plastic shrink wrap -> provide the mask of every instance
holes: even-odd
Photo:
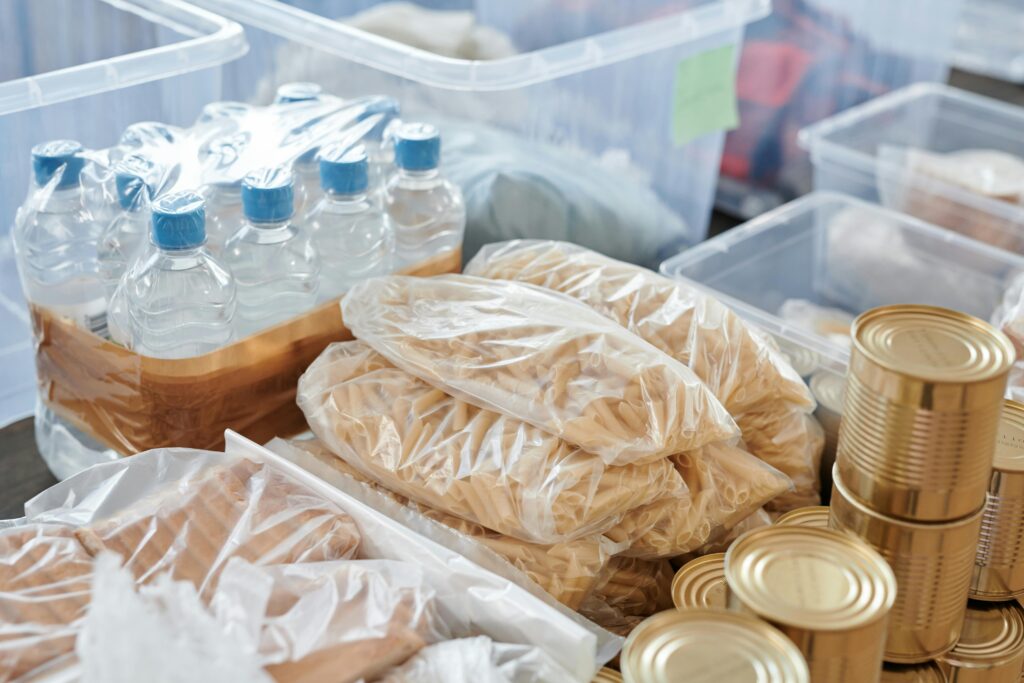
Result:
[[[773,508],[787,509],[814,504],[819,500],[818,470],[824,441],[820,427],[809,415],[815,409],[812,395],[795,370],[766,336],[752,328],[721,303],[693,286],[564,242],[523,240],[485,246],[464,268],[468,275],[529,283],[568,295],[626,328],[691,369],[733,415],[751,452],[792,479],[795,489],[772,503]]]
[[[367,280],[355,286],[342,301],[343,316],[353,333],[402,369],[469,403],[516,417],[616,465],[648,462],[739,435],[733,420],[692,371],[612,321],[565,296],[532,285],[461,276],[442,276],[426,279],[392,276]]]

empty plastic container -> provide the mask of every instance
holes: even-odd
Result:
[[[1024,4],[1019,0],[971,0],[965,3],[957,31],[954,58],[954,63],[958,68],[1014,82],[1024,83]]]
[[[146,119],[176,124],[190,124],[205,103],[222,98],[222,64],[245,53],[246,40],[240,25],[176,0],[3,0],[0,4],[0,172],[3,182],[0,186],[0,425],[32,413],[35,402],[35,380],[28,314],[21,293],[8,234],[17,208],[27,195],[31,167],[30,148],[49,139],[76,139],[89,149],[115,144],[125,126]]]
[[[809,151],[814,167],[814,189],[837,191],[867,199],[1008,250],[1024,254],[1024,108],[938,84],[918,84],[884,96],[802,130],[800,143]]]
[[[733,214],[751,218],[811,189],[811,169],[805,154],[796,143],[799,129],[890,91],[920,81],[946,81],[961,7],[975,3],[971,0],[774,0],[772,16],[748,26],[738,77],[740,127],[727,135],[716,205]]]
[[[725,127],[729,126],[736,63],[745,24],[768,13],[770,0],[639,0],[635,2],[523,0],[418,0],[415,5],[426,9],[463,11],[463,27],[474,24],[487,32],[481,37],[454,38],[458,30],[409,21],[380,26],[379,15],[398,3],[367,0],[197,0],[203,6],[243,23],[252,48],[248,56],[230,67],[229,97],[262,103],[270,100],[280,83],[310,80],[341,96],[376,93],[394,96],[402,105],[401,118],[439,124],[446,139],[443,165],[455,160],[468,137],[492,146],[471,145],[480,170],[448,174],[468,195],[467,251],[474,249],[474,215],[487,224],[489,238],[517,238],[539,221],[521,211],[548,211],[567,232],[550,236],[573,240],[623,258],[651,265],[706,236]],[[432,49],[448,51],[448,57],[409,46],[409,42],[447,43]],[[489,133],[492,127],[515,134],[511,139]],[[482,194],[493,199],[490,205],[473,203]],[[374,24],[375,34],[352,25]],[[525,141],[529,153],[524,155],[517,140]],[[372,23],[365,12],[378,13]]]

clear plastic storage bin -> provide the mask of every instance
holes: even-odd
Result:
[[[774,0],[772,16],[748,26],[739,72],[740,127],[727,135],[717,199],[718,208],[749,218],[811,190],[811,169],[805,153],[798,147],[797,134],[801,128],[890,91],[920,81],[946,81],[961,7],[975,4],[976,0]]]
[[[427,119],[440,123],[445,137],[443,162],[467,195],[469,222],[464,254],[469,258],[484,241],[544,235],[577,242],[623,259],[655,266],[662,259],[706,237],[725,129],[733,116],[735,68],[745,24],[768,13],[771,0],[571,0],[416,0],[414,8],[465,12],[442,27],[411,20],[382,27],[379,16],[401,3],[373,0],[197,0],[202,6],[243,23],[252,48],[248,57],[230,66],[230,97],[260,103],[270,101],[278,85],[291,81],[314,81],[338,96],[383,93],[400,101],[403,119]],[[468,24],[482,28],[484,35],[454,39]],[[441,42],[430,52],[409,45]]]
[[[8,234],[17,209],[27,194],[31,169],[30,149],[37,143],[56,138],[75,138],[87,147],[104,147],[115,143],[125,126],[138,121],[157,120],[175,124],[191,123],[205,102],[221,98],[223,83],[221,65],[246,53],[245,37],[240,25],[177,0],[2,0],[0,6],[0,172],[4,182],[0,187],[0,425],[32,413],[35,403],[35,377],[27,310],[22,297]]]
[[[1013,82],[1024,83],[1024,4],[1019,0],[971,0],[965,3],[961,20],[957,31],[954,64],[959,68]]]
[[[814,167],[814,189],[838,191],[866,199],[1008,250],[1024,254],[1024,108],[938,84],[918,84],[887,95],[802,130],[800,143],[809,151]]]

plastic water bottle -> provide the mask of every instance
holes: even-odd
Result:
[[[309,214],[306,224],[322,263],[320,291],[320,301],[338,298],[359,280],[391,272],[394,247],[394,237],[389,220],[380,207],[368,194],[370,167],[365,150],[360,146],[350,148],[344,145],[334,145],[323,149],[320,154],[319,168],[324,197]]]
[[[13,230],[13,241],[25,294],[29,301],[63,317],[70,319],[79,326],[101,336],[107,336],[106,299],[99,272],[97,245],[102,227],[84,206],[79,177],[86,163],[81,145],[75,141],[62,140],[39,144],[32,151],[33,172],[35,184],[25,204],[18,209]]]
[[[387,133],[389,126],[393,125],[400,113],[400,107],[397,101],[391,98],[382,98],[381,100],[369,106],[362,118],[366,118],[372,115],[380,115],[381,119],[363,139],[363,143],[369,163],[369,187],[371,193],[382,195],[384,187],[394,168],[394,148],[393,141]]]
[[[296,216],[303,217],[316,203],[320,198],[320,189],[318,165],[316,160],[318,149],[314,148],[306,151],[296,159],[293,165],[294,195],[294,211]],[[273,103],[277,104],[292,104],[319,101],[323,94],[321,86],[315,83],[303,82],[285,83],[279,87]]]
[[[323,93],[322,87],[318,84],[310,82],[291,82],[283,84],[277,89],[274,104],[287,104],[299,102],[311,101],[320,99]]]
[[[108,299],[112,296],[123,273],[148,241],[151,220],[149,188],[147,181],[152,177],[156,166],[144,156],[133,153],[114,165],[117,198],[121,211],[108,225],[101,236],[98,251],[98,259],[105,292]]]
[[[242,186],[243,205],[247,222],[225,245],[224,258],[234,275],[238,289],[237,333],[240,338],[296,316],[313,307],[317,303],[321,265],[319,256],[307,232],[291,222],[294,211],[294,191],[292,174],[286,168],[256,170],[245,177]]]
[[[245,222],[242,201],[242,187],[240,182],[222,182],[208,185],[205,192],[207,219],[207,249],[211,254],[218,255],[222,254],[224,246],[228,239],[238,231]]]
[[[159,198],[152,207],[152,241],[155,248],[133,264],[122,280],[132,349],[145,356],[170,359],[193,357],[213,351],[231,342],[234,337],[233,327],[236,305],[235,283],[229,271],[205,249],[205,212],[203,199],[194,192],[179,192]]]
[[[398,267],[422,261],[443,252],[455,251],[461,247],[466,221],[465,205],[460,189],[440,175],[441,139],[437,128],[429,124],[408,123],[398,126],[395,132],[395,163],[398,171],[388,180],[384,199],[385,207],[395,232]]]

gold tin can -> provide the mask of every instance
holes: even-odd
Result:
[[[726,609],[728,601],[727,597],[728,589],[725,578],[724,565],[725,554],[721,553],[713,553],[691,560],[678,570],[673,579],[671,590],[673,601],[677,609],[704,608],[713,608]]]
[[[970,602],[967,608],[960,639],[954,648],[939,659],[939,664],[947,674],[950,683],[1015,683],[1020,679],[1024,658],[1024,611],[1015,601],[1000,603]]]
[[[896,577],[898,592],[889,620],[889,629],[884,658],[892,663],[920,663],[937,657],[952,648],[960,635],[973,568],[982,510],[964,519],[945,523],[918,523],[890,518],[871,510],[851,496],[838,472],[834,476],[830,520],[830,526],[859,536],[878,551],[891,567]]]
[[[995,328],[971,316],[936,307],[900,305],[873,309],[856,318],[853,328],[853,343],[843,405],[843,419],[837,446],[837,468],[847,490],[872,509],[887,516],[918,521],[945,521],[967,517],[984,505],[1006,379],[1016,354],[1009,340]]]
[[[789,639],[768,624],[749,615],[720,610],[704,609],[663,611],[641,622],[625,641],[620,658],[623,680],[630,683],[810,683],[808,669],[801,653]]]
[[[1024,594],[1024,404],[1008,400],[1004,404],[996,447],[988,498],[983,516],[970,595],[978,600],[1007,600]]]
[[[623,679],[622,675],[616,670],[606,667],[602,667],[593,678],[591,683],[622,683]]]
[[[831,478],[835,461],[842,415],[843,398],[845,391],[845,376],[827,369],[819,369],[809,380],[809,388],[817,403],[814,415],[823,428],[825,443],[822,454],[819,473],[822,491],[826,502],[831,490]]]
[[[884,664],[883,668],[880,683],[949,683],[946,675],[936,662],[932,661],[921,664],[911,665]]]
[[[829,528],[829,508],[826,506],[809,506],[793,510],[782,515],[774,522],[775,526],[793,526],[817,528],[825,529]]]
[[[729,607],[749,612],[775,626],[794,642],[806,658],[812,680],[839,683],[871,683],[879,680],[889,612],[894,603],[897,589],[895,576],[882,557],[862,541],[834,530],[795,526],[774,526],[751,531],[736,541],[726,553],[725,572],[729,587]]]

